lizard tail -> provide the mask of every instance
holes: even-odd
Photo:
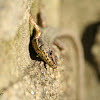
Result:
[[[39,27],[34,20],[32,16],[31,12],[27,11],[29,12],[29,19],[36,31],[36,33],[34,37],[34,39],[40,38],[39,37],[41,34]]]

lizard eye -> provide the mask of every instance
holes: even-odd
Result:
[[[52,55],[52,49],[50,52],[50,55]]]
[[[52,57],[53,53],[53,51],[51,50],[49,50],[48,55],[50,57]]]
[[[49,54],[52,55],[52,52]]]

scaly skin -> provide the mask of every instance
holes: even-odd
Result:
[[[33,19],[31,13],[30,16],[30,21],[34,27],[36,31],[36,33],[33,39],[32,40],[32,45],[35,51],[42,60],[47,64],[54,69],[57,68],[57,56],[55,55],[53,50],[49,47],[47,43],[43,41],[40,35],[41,35],[41,32],[38,26]]]

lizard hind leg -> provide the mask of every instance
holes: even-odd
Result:
[[[44,66],[47,71],[46,63],[44,61]]]

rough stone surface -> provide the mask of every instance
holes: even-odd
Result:
[[[13,83],[23,76],[24,76],[25,69],[30,65],[31,65],[31,61],[29,53],[29,46],[30,38],[29,27],[29,23],[26,9],[27,9],[29,5],[30,7],[32,2],[34,4],[35,1],[29,1],[25,0],[21,1],[16,0],[11,2],[12,1],[7,0],[7,2],[5,2],[2,0],[0,2],[0,6],[2,9],[0,11],[0,45],[0,70],[1,68],[0,73],[0,90],[9,86],[11,82],[12,83]],[[16,5],[17,3],[17,7]],[[36,11],[35,12],[36,14]]]

